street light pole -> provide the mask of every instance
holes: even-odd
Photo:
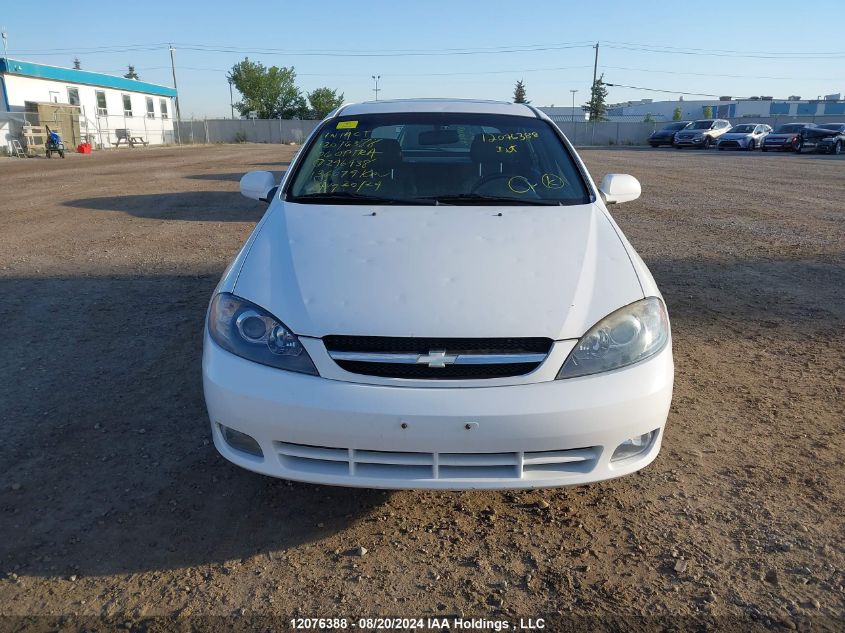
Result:
[[[570,89],[570,91],[572,95],[572,103],[571,118],[574,125],[575,117],[575,95],[578,90],[576,89]]]
[[[7,47],[8,43],[8,34],[5,30],[5,26],[2,31],[2,37],[4,52],[4,58],[8,58],[8,51]]]
[[[231,118],[234,119],[233,97],[232,86],[232,80],[228,79],[229,88],[230,92],[230,100]]]
[[[378,84],[380,79],[380,75],[372,75],[372,79],[374,80],[375,85],[374,89],[375,97],[376,102],[378,99],[378,95],[380,88],[379,90]]]

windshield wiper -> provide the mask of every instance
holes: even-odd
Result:
[[[548,200],[536,198],[532,199],[520,199],[471,193],[438,196],[431,198],[440,203],[449,204],[464,204],[501,205],[524,206],[558,206],[562,202],[555,200]]]
[[[421,199],[409,199],[387,198],[353,192],[341,191],[331,193],[327,192],[317,192],[305,194],[289,198],[289,202],[300,203],[325,203],[348,204],[370,204],[393,205],[429,205],[431,203]]]

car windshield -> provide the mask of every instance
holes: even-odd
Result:
[[[825,129],[836,131],[841,131],[839,132],[845,131],[845,124],[827,123],[829,124],[821,124],[817,127]]]
[[[745,124],[747,125],[738,125],[734,127],[729,131],[732,133],[752,133],[756,130],[756,125],[751,125]]]
[[[291,180],[286,199],[291,202],[333,204],[543,204],[566,205],[583,204],[591,201],[588,188],[572,155],[551,125],[540,118],[499,115],[447,113],[391,113],[341,117],[325,122],[309,144]]]
[[[691,129],[710,129],[714,122],[710,120],[702,120],[700,121],[696,121],[692,124]]]
[[[778,127],[775,132],[780,134],[800,132],[807,124],[787,124]]]

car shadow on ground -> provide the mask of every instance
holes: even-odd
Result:
[[[65,206],[99,211],[120,212],[142,218],[162,220],[201,221],[223,221],[252,222],[258,221],[266,209],[266,204],[249,200],[232,191],[187,191],[182,192],[155,194],[142,194],[75,199],[63,203]]]
[[[0,557],[6,569],[38,576],[95,575],[179,568],[282,552],[303,543],[318,542],[372,516],[391,497],[386,492],[295,484],[249,473],[223,460],[211,444],[200,374],[202,325],[207,303],[221,271],[213,270],[195,274],[139,276],[38,278],[0,277],[0,319],[14,336],[6,339],[0,365],[0,394],[4,439],[0,447],[0,463],[4,463],[4,484],[0,490]],[[840,289],[845,286],[845,267],[808,260],[742,260],[730,263],[692,260],[649,261],[669,306],[677,345],[687,337],[743,338],[764,328],[780,340],[801,341],[810,336],[839,335],[844,317]],[[434,499],[431,507],[452,512]],[[750,296],[749,284],[760,289]]]
[[[0,368],[0,397],[5,435],[0,451],[4,484],[0,490],[0,557],[4,569],[43,576],[92,575],[170,568],[236,559],[279,551],[344,529],[388,499],[386,492],[289,483],[244,471],[220,457],[210,440],[209,423],[203,400],[200,370],[202,324],[207,303],[220,271],[202,275],[92,278],[2,279],[0,286],[5,298],[0,315],[11,327],[21,327],[17,341],[6,345]],[[63,343],[52,350],[39,349],[37,327],[29,321],[38,314],[49,314],[54,326],[63,328]]]

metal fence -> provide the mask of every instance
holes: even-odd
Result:
[[[573,144],[583,146],[634,145],[646,145],[648,136],[654,131],[667,125],[670,121],[643,122],[615,121],[594,122],[584,121],[572,121],[569,116],[551,117]],[[844,116],[821,116],[787,117],[780,117],[751,117],[731,119],[731,123],[735,125],[743,123],[761,123],[768,124],[775,128],[779,125],[786,123],[801,122],[843,122]]]
[[[320,122],[315,120],[255,119],[191,119],[187,120],[173,121],[177,140],[183,144],[223,143],[247,142],[258,143],[302,143]]]
[[[170,130],[159,120],[146,120],[142,117],[97,117],[92,121],[83,116],[80,120],[81,131],[94,141],[98,147],[108,147],[113,144],[114,130],[120,128],[129,129],[148,139],[154,144],[198,144],[246,142],[255,143],[302,143],[320,122],[315,120],[246,119],[192,119],[173,122],[174,130]],[[616,121],[592,122],[575,120],[566,115],[551,117],[573,144],[580,146],[646,145],[648,137],[652,132],[665,126],[668,122]],[[20,138],[22,128],[30,115],[22,113],[0,113],[0,149],[9,146],[13,138]],[[766,123],[774,127],[788,122],[841,122],[845,116],[782,117],[733,118],[734,125],[744,122]]]

